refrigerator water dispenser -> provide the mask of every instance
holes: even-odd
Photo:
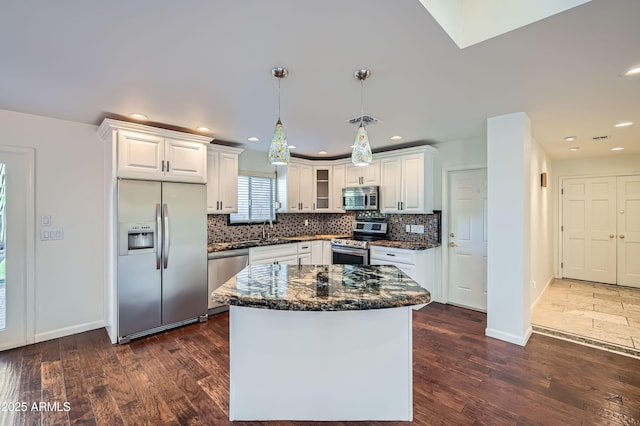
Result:
[[[120,223],[120,255],[126,255],[152,253],[155,252],[155,226],[154,222],[137,222],[133,223]]]

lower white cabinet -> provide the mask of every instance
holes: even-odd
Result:
[[[312,265],[312,241],[307,241],[305,242],[299,242],[297,245],[297,263],[300,265]]]
[[[328,264],[324,261],[323,250],[323,241],[321,240],[311,241],[311,264],[315,265],[319,265]]]
[[[435,254],[433,249],[419,250],[411,250],[377,246],[370,246],[370,265],[394,265],[427,290],[433,293],[435,280],[434,269]]]
[[[333,264],[332,262],[332,258],[331,241],[325,240],[323,241],[322,242],[322,260],[323,260],[322,264],[329,265]]]
[[[249,249],[249,264],[273,264],[271,263],[294,265],[298,264],[298,252],[297,243],[292,243],[288,244],[272,245],[269,246],[253,247]]]

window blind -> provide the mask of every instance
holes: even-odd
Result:
[[[230,223],[251,223],[269,221],[275,220],[276,182],[274,178],[240,175],[238,178],[238,212],[230,214]]]

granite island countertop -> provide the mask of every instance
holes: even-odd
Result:
[[[368,266],[358,265],[303,265],[265,264],[263,265],[250,265],[213,292],[211,296],[215,301],[229,305],[279,310],[308,311],[347,311],[392,308],[425,304],[431,301],[430,293],[393,265]]]
[[[441,246],[441,243],[437,242],[436,243],[420,242],[411,241],[389,240],[370,241],[369,244],[371,246],[378,246],[395,248],[409,250],[424,250]]]
[[[346,235],[337,235],[324,234],[320,235],[307,235],[284,237],[277,237],[261,239],[253,239],[240,241],[213,243],[208,243],[208,253],[239,249],[272,245],[276,245],[301,242],[317,240],[330,240],[334,238],[344,238]]]

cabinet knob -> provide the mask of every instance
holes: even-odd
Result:
[[[447,245],[449,245],[449,247],[457,247],[457,244],[455,242],[451,242]]]
[[[452,232],[448,235],[452,238],[456,237],[454,236],[456,235]]]
[[[620,239],[624,239],[626,237],[622,234],[620,234],[619,237]]]
[[[615,235],[614,234],[610,234],[609,237],[611,239],[615,237]]]

